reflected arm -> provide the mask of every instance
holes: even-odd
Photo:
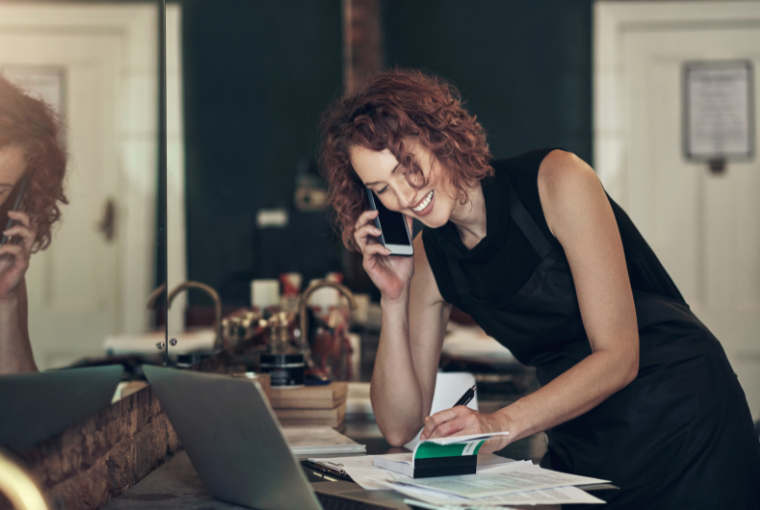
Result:
[[[0,375],[24,372],[34,372],[38,371],[33,355],[28,330],[28,302],[25,278],[20,285],[17,293],[13,296],[0,300]]]

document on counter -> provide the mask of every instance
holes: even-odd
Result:
[[[409,486],[423,488],[467,498],[483,498],[493,496],[502,496],[514,493],[571,486],[605,483],[610,481],[542,469],[538,466],[525,466],[518,469],[513,469],[505,471],[496,471],[473,475],[463,475],[433,478],[416,479],[404,478],[403,483]]]
[[[407,481],[414,480],[399,473],[379,468],[374,465],[376,458],[381,456],[363,456],[355,457],[330,458],[330,466],[340,466],[358,485],[367,490],[387,490],[392,487],[387,486],[387,482],[398,481]],[[516,469],[520,466],[532,466],[531,461],[517,461],[492,454],[478,455],[477,473],[484,473],[510,469]],[[403,462],[410,460],[412,453],[400,453],[396,454],[383,455],[382,457],[390,461]],[[314,462],[319,462],[319,459],[313,459]]]
[[[302,460],[311,457],[317,458],[334,457],[338,455],[363,455],[367,452],[365,445],[359,444],[330,427],[282,427],[292,452]]]
[[[431,490],[414,487],[398,483],[386,483],[387,487],[415,500],[438,506],[451,507],[469,507],[478,508],[490,506],[517,505],[532,505],[593,504],[604,504],[604,501],[576,487],[562,487],[532,491],[520,492],[502,496],[496,496],[484,498],[466,498]]]

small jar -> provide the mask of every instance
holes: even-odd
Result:
[[[270,374],[271,388],[298,388],[304,386],[304,370],[305,366],[303,354],[261,354],[260,365],[261,372]]]

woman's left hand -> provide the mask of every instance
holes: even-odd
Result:
[[[421,440],[454,436],[478,434],[505,431],[509,431],[510,425],[509,421],[504,414],[498,413],[489,414],[476,411],[461,405],[453,408],[438,412],[431,416],[425,418],[425,425],[420,437]],[[491,453],[507,446],[511,441],[510,436],[502,436],[486,441],[478,453]]]
[[[8,216],[16,222],[14,226],[0,234],[0,238],[4,234],[8,236],[9,242],[0,247],[0,302],[15,297],[18,293],[29,265],[32,247],[36,238],[36,233],[32,230],[29,215],[19,211],[9,211]],[[18,238],[19,242],[14,242],[14,237]]]

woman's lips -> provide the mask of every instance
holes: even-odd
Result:
[[[435,198],[434,192],[432,190],[414,207],[418,207],[428,201],[427,205],[421,210],[417,210],[416,208],[411,208],[415,215],[420,216],[425,216],[432,211],[433,205]]]

